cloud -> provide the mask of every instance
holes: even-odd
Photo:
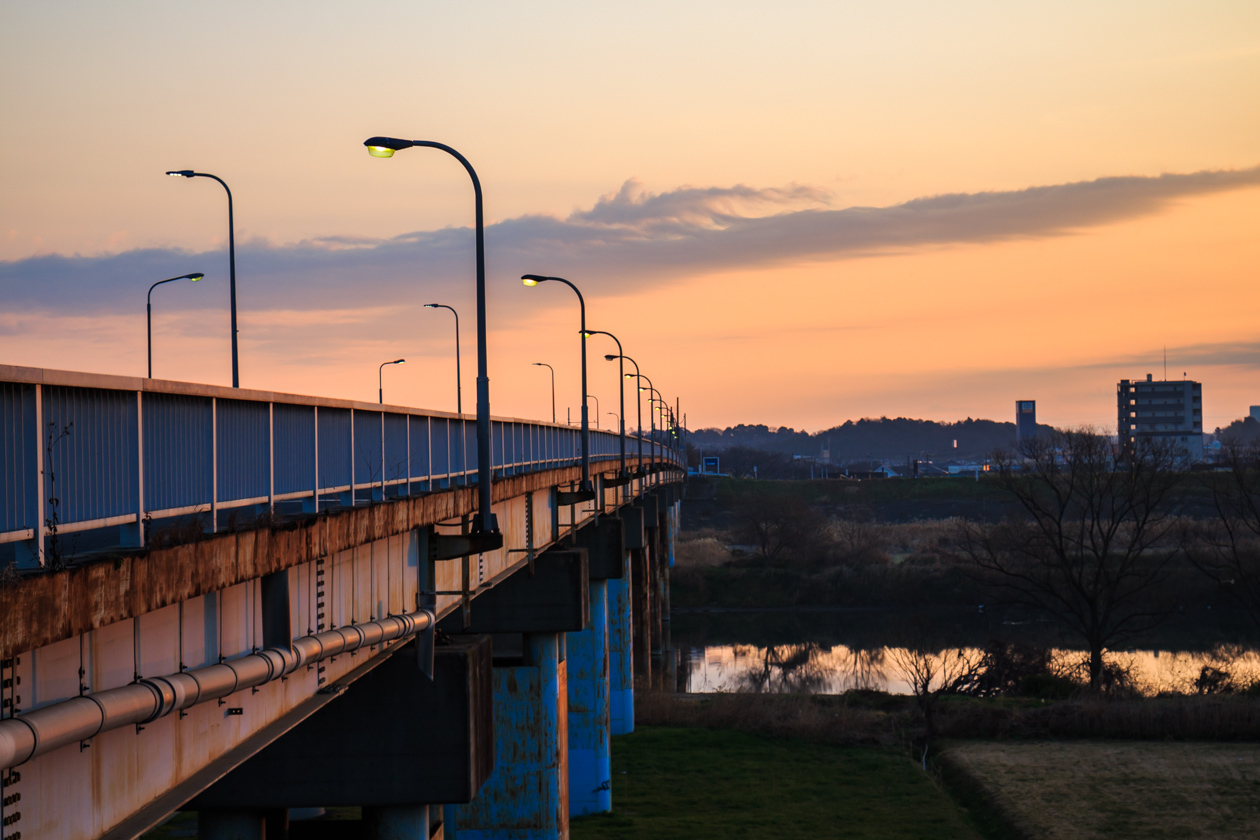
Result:
[[[887,207],[834,208],[829,192],[806,186],[761,189],[745,186],[679,189],[652,194],[632,179],[590,207],[564,217],[528,215],[491,224],[485,232],[489,283],[510,283],[527,270],[580,278],[589,291],[637,289],[707,271],[906,252],[919,247],[1059,236],[1156,212],[1183,198],[1260,185],[1260,167],[1143,177],[1115,177],[1012,191],[930,196]],[[466,296],[473,271],[473,233],[467,227],[408,233],[387,240],[331,235],[278,247],[256,239],[238,246],[238,289],[242,310],[281,310],[410,305],[432,295]],[[194,271],[207,272],[198,289],[163,289],[164,307],[219,308],[227,274],[225,253],[146,249],[104,256],[42,256],[0,264],[0,293],[10,308],[89,312],[131,312],[152,280]]]

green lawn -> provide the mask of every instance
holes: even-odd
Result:
[[[633,734],[613,739],[613,813],[572,820],[572,840],[664,838],[853,838],[927,840],[976,837],[950,799],[904,753],[876,747],[842,747],[720,730],[644,727]]]

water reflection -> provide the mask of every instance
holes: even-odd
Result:
[[[894,661],[905,652],[902,647],[852,648],[845,645],[826,646],[818,643],[767,645],[715,645],[689,648],[684,662],[686,691],[693,693],[728,691],[837,694],[853,689],[871,689],[897,694],[911,694],[910,685]],[[1137,689],[1148,696],[1165,692],[1194,693],[1203,687],[1204,667],[1227,674],[1236,688],[1243,688],[1260,678],[1260,654],[1256,649],[1233,645],[1220,645],[1207,651],[1139,650],[1109,653],[1110,659],[1130,670]],[[1066,669],[1086,660],[1087,653],[1052,647],[1053,660]],[[962,648],[967,659],[978,660],[982,652],[979,648]]]

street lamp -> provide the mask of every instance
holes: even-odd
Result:
[[[436,303],[431,303],[423,305],[427,308],[443,308],[447,309],[453,313],[455,318],[455,343],[457,375],[457,413],[462,416],[462,400],[460,362],[459,335],[459,317],[457,311],[452,307],[448,305]]]
[[[554,369],[550,364],[538,362],[534,362],[533,366],[542,366],[549,369],[551,376],[551,393],[552,419],[553,425],[556,421],[555,404],[555,394]]]
[[[530,274],[521,277],[523,284],[532,287],[544,282],[554,281],[563,283],[574,291],[579,300],[581,320],[580,326],[581,344],[581,380],[582,392],[581,415],[581,492],[585,493],[593,490],[590,481],[590,459],[587,387],[585,306],[583,297],[579,289],[571,282],[563,278]]]
[[[636,377],[636,388],[638,384],[639,368],[635,359],[620,353],[618,354],[606,354],[604,358],[608,361],[618,360],[621,373],[623,389],[622,406],[622,413],[624,418],[624,380],[632,377]],[[636,390],[636,425],[637,447],[639,466],[637,470],[641,471],[643,457],[641,415],[641,398]],[[630,361],[635,367],[635,374],[624,373],[624,361]],[[624,422],[622,423],[623,435],[622,451],[624,464]],[[618,343],[620,352],[620,343]]]
[[[483,204],[481,186],[475,171],[466,158],[453,148],[440,143],[429,141],[411,141],[378,136],[370,138],[364,143],[372,157],[389,158],[397,151],[413,147],[433,148],[446,152],[462,164],[471,178],[475,197],[476,306],[477,314],[477,343],[478,365],[477,390],[478,512],[473,518],[472,532],[479,535],[495,534],[501,546],[497,519],[492,510],[491,479],[492,473],[490,413],[487,356]],[[484,542],[484,551],[498,546],[492,540]]]
[[[228,201],[229,246],[230,288],[230,318],[232,369],[232,388],[239,388],[238,343],[235,260],[234,255],[234,226],[233,201],[230,189],[222,179],[212,174],[188,170],[166,171],[167,176],[187,178],[204,177],[217,181],[226,190]]]
[[[587,398],[592,399],[596,402],[595,423],[596,429],[599,429],[600,404],[599,403],[598,397],[592,394]]]
[[[148,369],[148,379],[152,378],[151,326],[151,297],[153,289],[162,284],[185,279],[188,279],[194,282],[198,281],[204,277],[204,273],[191,273],[159,281],[150,286],[146,300],[147,351]]]
[[[378,369],[378,400],[380,404],[383,404],[383,366],[403,364],[406,360],[401,358],[396,360],[382,363]]]
[[[625,449],[625,427],[624,418],[625,414],[624,397],[624,366],[621,343],[617,337],[608,331],[589,331],[587,335],[604,335],[610,337],[618,346],[618,355],[605,354],[605,359],[611,361],[615,359],[619,361],[619,413],[620,472],[619,480],[626,480]]]

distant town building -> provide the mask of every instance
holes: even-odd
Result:
[[[1202,387],[1200,383],[1188,380],[1174,381],[1154,381],[1149,373],[1145,381],[1120,380],[1117,391],[1118,423],[1118,436],[1121,447],[1130,448],[1140,439],[1169,441],[1184,448],[1192,461],[1202,460],[1204,452],[1202,425]]]
[[[1036,437],[1036,400],[1018,400],[1016,404],[1016,443],[1019,445]]]
[[[1260,421],[1260,406],[1250,406],[1249,413],[1250,417],[1255,420]]]

